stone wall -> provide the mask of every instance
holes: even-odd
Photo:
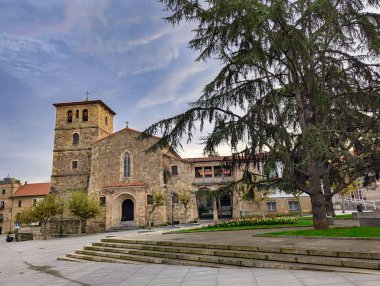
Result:
[[[186,221],[188,222],[198,220],[198,213],[197,209],[196,198],[192,188],[193,176],[192,169],[190,163],[182,159],[177,158],[173,156],[165,155],[163,157],[163,169],[171,173],[171,166],[178,166],[178,175],[171,174],[168,180],[166,185],[164,184],[165,189],[167,194],[166,199],[166,209],[167,217],[166,219],[169,224],[171,223],[171,213],[172,209],[171,202],[171,193],[173,192],[177,194],[182,190],[185,189],[190,191],[192,198],[190,203],[188,207],[187,217]],[[179,203],[175,203],[173,212],[174,216],[174,221],[178,221],[181,223],[185,222],[184,206]]]
[[[273,215],[273,216],[277,215],[290,214],[288,215],[294,214],[298,214],[300,211],[293,211],[289,209],[289,201],[297,201],[291,197],[277,197],[275,198],[268,198],[264,201],[261,201],[260,204],[262,211],[267,215]],[[237,202],[238,198],[235,198],[234,203],[234,212],[233,216],[237,219],[240,215],[240,209],[242,212],[243,217],[255,216],[260,214],[259,208],[257,207],[256,203],[247,201],[243,201]],[[304,213],[311,213],[311,202],[309,196],[302,196],[300,199],[301,207]],[[277,207],[276,211],[269,211],[267,208],[267,202],[275,202]],[[241,208],[239,205],[240,202]]]

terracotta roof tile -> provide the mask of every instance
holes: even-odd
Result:
[[[129,187],[146,186],[148,185],[142,182],[115,182],[105,186],[104,188],[108,188],[121,187]]]
[[[44,196],[48,194],[49,194],[51,187],[51,183],[35,183],[31,184],[21,185],[13,195],[12,197],[17,197],[36,196]]]

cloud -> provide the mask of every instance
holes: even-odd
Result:
[[[182,68],[181,70],[175,70],[171,73],[161,80],[161,82],[149,95],[138,102],[137,107],[140,108],[145,108],[170,102],[174,101],[178,98],[179,94],[179,90],[185,82],[195,75],[205,70],[206,68],[204,65],[196,64],[189,67]]]

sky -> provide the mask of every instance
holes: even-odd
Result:
[[[117,113],[114,124],[114,132],[123,128],[128,120],[130,128],[143,130],[153,123],[187,110],[187,103],[194,101],[201,95],[202,87],[215,76],[218,68],[217,63],[204,63],[194,62],[197,54],[188,48],[188,41],[192,38],[191,25],[186,23],[175,27],[161,19],[167,14],[164,6],[155,0],[83,0],[79,1],[37,0],[20,0],[16,1],[0,0],[0,179],[8,176],[31,182],[49,182],[51,173],[54,132],[55,110],[52,103],[84,100],[86,91],[90,92],[89,99],[101,99]],[[197,140],[185,146],[180,153],[183,157],[202,156],[202,147]],[[228,154],[228,149],[222,149],[219,154]]]

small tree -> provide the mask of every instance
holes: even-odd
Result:
[[[151,229],[152,221],[153,214],[157,207],[164,206],[165,204],[165,193],[161,190],[156,190],[152,192],[151,197],[152,195],[152,200],[150,205],[148,205],[148,228]]]
[[[47,224],[50,220],[53,217],[62,212],[63,204],[63,202],[61,198],[60,198],[55,194],[50,193],[42,200],[37,202],[35,206],[32,209],[32,216],[36,221],[40,221],[42,224],[43,233],[44,237],[46,236],[46,232]]]
[[[178,194],[178,196],[180,204],[184,206],[184,211],[185,221],[185,225],[187,222],[187,214],[189,205],[191,201],[192,195],[191,196],[191,191],[188,189],[182,189]]]
[[[100,211],[99,203],[95,199],[94,197],[88,196],[86,190],[74,190],[70,195],[68,203],[68,208],[72,214],[80,218],[79,229],[79,233],[83,232],[82,231],[82,226],[84,220],[85,224],[88,219],[96,217]]]
[[[30,209],[24,209],[21,213],[17,213],[15,219],[17,220],[15,221],[19,223],[22,225],[29,225],[34,222],[36,222],[36,218],[34,217],[34,213],[32,208],[28,208]]]
[[[360,188],[361,184],[362,183],[358,180],[356,180],[349,183],[348,182],[347,187],[343,188],[340,193],[341,197],[341,207],[342,213],[345,213],[345,206],[344,197],[352,192],[356,191]]]

